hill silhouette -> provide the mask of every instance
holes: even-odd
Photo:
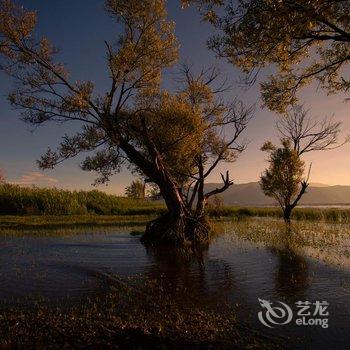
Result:
[[[315,183],[310,185],[307,192],[300,201],[299,205],[327,205],[346,204],[350,204],[350,186],[341,185],[331,186],[328,185]],[[275,200],[264,195],[260,187],[258,182],[249,182],[251,183],[237,184],[233,184],[230,188],[220,195],[226,205],[255,205],[259,206],[272,205],[276,204]],[[206,185],[206,190],[211,190],[222,185],[214,183],[210,183]]]

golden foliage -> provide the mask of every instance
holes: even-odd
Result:
[[[296,150],[294,150],[291,146],[290,140],[282,140],[282,146],[278,148],[266,143],[263,149],[269,153],[269,166],[261,176],[260,181],[261,188],[266,195],[274,198],[283,208],[291,204],[291,203],[295,198],[299,191],[304,171],[304,163],[300,158]]]
[[[175,23],[171,21],[167,20],[167,13],[164,0],[147,0],[143,1],[133,0],[107,0],[107,10],[115,17],[118,22],[123,22],[125,26],[124,34],[120,37],[118,50],[111,53],[109,64],[113,78],[119,83],[134,83],[135,87],[139,88],[142,94],[150,95],[156,93],[159,87],[161,76],[161,69],[172,66],[178,60],[178,43],[174,33]]]
[[[247,73],[247,78],[250,83],[254,82],[259,71],[266,66],[277,67],[277,72],[261,85],[263,101],[268,108],[280,112],[285,112],[287,106],[298,102],[297,93],[299,89],[316,79],[322,87],[326,89],[328,93],[335,93],[339,91],[348,91],[350,84],[347,74],[346,67],[350,60],[350,5],[349,1],[309,0],[286,1],[264,0],[243,0],[222,2],[218,4],[216,0],[193,0],[209,11],[215,11],[216,20],[211,20],[212,14],[209,19],[219,30],[219,35],[211,38],[210,43],[211,48]]]

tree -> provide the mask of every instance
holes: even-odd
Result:
[[[289,224],[292,211],[305,192],[308,186],[308,180],[303,180],[304,167],[304,163],[300,158],[297,152],[292,147],[290,140],[284,139],[282,142],[282,147],[277,148],[267,141],[260,150],[269,152],[269,166],[260,177],[260,185],[264,193],[264,194],[277,200],[283,211],[283,217],[286,223]]]
[[[269,0],[241,0],[235,1],[213,0],[195,0],[184,3],[194,2],[200,5],[205,17],[219,30],[219,34],[209,40],[209,46],[222,57],[226,57],[230,62],[239,67],[245,72],[250,83],[254,82],[260,70],[269,65],[275,66],[278,71],[261,84],[263,100],[266,106],[275,111],[284,112],[288,106],[298,103],[296,94],[299,89],[315,80],[329,93],[346,92],[350,89],[350,81],[347,77],[346,69],[350,59],[350,1],[316,0],[311,1],[301,0],[273,1]]]
[[[110,77],[110,87],[104,95],[96,95],[92,81],[72,82],[64,65],[56,61],[56,50],[47,38],[35,41],[36,15],[12,4],[10,0],[2,0],[0,10],[0,68],[17,82],[15,91],[8,97],[11,104],[22,111],[23,119],[32,125],[39,125],[54,121],[80,123],[81,131],[74,135],[65,135],[57,151],[49,149],[39,162],[41,169],[52,168],[58,164],[83,152],[90,152],[81,165],[84,170],[95,171],[99,174],[97,183],[105,182],[123,167],[127,166],[158,186],[168,210],[165,215],[149,223],[143,238],[143,242],[181,244],[208,239],[209,229],[204,217],[204,210],[207,198],[216,193],[222,192],[232,184],[228,172],[222,176],[224,185],[211,193],[204,193],[204,181],[221,162],[232,161],[244,150],[244,144],[239,144],[237,140],[246,127],[251,111],[239,103],[225,104],[217,96],[222,90],[213,86],[219,77],[216,71],[205,71],[194,77],[188,69],[184,73],[185,77],[180,93],[172,94],[160,88],[162,70],[176,64],[178,56],[178,43],[174,34],[174,22],[168,21],[164,0],[107,0],[106,5],[107,11],[125,29],[115,45],[106,42],[107,66]],[[195,197],[189,195],[192,185],[197,196],[196,210],[192,210]],[[224,129],[231,131],[225,134]]]
[[[221,174],[223,185],[209,192],[205,193],[204,187],[207,177],[212,174],[218,165],[222,162],[235,162],[240,153],[244,152],[246,145],[246,141],[239,141],[239,137],[245,129],[254,111],[254,106],[246,107],[240,101],[236,100],[227,104],[220,98],[215,96],[228,89],[225,82],[218,82],[220,74],[216,69],[202,70],[198,76],[193,76],[188,67],[184,67],[183,72],[184,78],[183,82],[185,86],[183,90],[186,97],[194,113],[199,113],[205,126],[199,144],[200,150],[194,161],[194,165],[189,176],[189,181],[183,186],[182,190],[186,204],[191,209],[196,198],[197,200],[195,211],[197,217],[203,217],[205,213],[205,208],[208,203],[209,198],[223,192],[233,184],[230,179],[228,170],[225,174]]]
[[[127,188],[126,186],[125,192],[126,196],[130,198],[139,199],[145,199],[145,182],[141,180],[135,180],[131,182],[131,183]]]
[[[276,199],[283,211],[283,215],[285,222],[289,224],[291,215],[293,210],[307,190],[311,167],[311,165],[306,179],[303,179],[304,169],[304,162],[300,157],[305,153],[315,151],[320,151],[331,150],[340,147],[350,140],[347,137],[343,142],[339,142],[339,135],[341,128],[341,122],[336,122],[329,118],[325,118],[321,121],[318,121],[314,118],[308,116],[308,111],[301,106],[293,106],[282,116],[277,119],[276,127],[280,134],[282,147],[276,147],[269,140],[264,144],[261,150],[265,151],[269,153],[269,166],[261,176],[260,181],[261,188],[266,195]]]

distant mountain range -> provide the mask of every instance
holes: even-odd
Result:
[[[276,201],[266,196],[261,190],[258,182],[250,182],[252,183],[238,184],[233,184],[230,188],[220,195],[224,202],[224,204],[231,205],[247,205],[258,206],[275,205]],[[301,205],[327,205],[350,204],[350,186],[336,185],[338,186],[332,186],[316,183],[311,183],[306,194],[303,197],[300,202]],[[209,191],[221,186],[220,184],[212,183],[206,184],[206,190]]]

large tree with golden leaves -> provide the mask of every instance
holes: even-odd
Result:
[[[193,75],[187,67],[183,71],[183,83],[179,93],[173,94],[160,89],[162,69],[175,65],[178,57],[178,43],[174,34],[174,22],[168,21],[164,0],[108,0],[106,5],[107,10],[124,31],[116,44],[106,42],[107,62],[111,85],[105,94],[97,94],[91,81],[72,81],[66,67],[56,59],[57,51],[47,38],[35,41],[36,14],[15,6],[10,0],[0,0],[0,68],[18,83],[9,97],[12,106],[21,110],[24,120],[34,126],[53,121],[80,123],[81,131],[74,135],[65,135],[57,150],[49,149],[39,162],[41,168],[52,168],[61,162],[82,152],[90,152],[81,165],[83,169],[100,173],[97,182],[104,182],[124,166],[129,166],[151,182],[158,186],[168,209],[168,213],[147,226],[143,241],[155,243],[163,242],[179,244],[207,239],[209,232],[204,213],[208,198],[227,189],[232,184],[228,172],[222,176],[223,185],[215,190],[205,194],[204,181],[222,161],[234,161],[245,145],[237,142],[246,126],[252,111],[236,102],[225,104],[218,96],[223,89],[217,83],[219,77],[216,70],[203,71],[198,75]],[[223,132],[228,127],[229,133]]]
[[[239,67],[246,73],[249,82],[253,82],[261,69],[267,66],[276,67],[276,72],[261,84],[263,101],[267,107],[278,112],[284,112],[288,106],[298,102],[297,91],[314,80],[329,93],[346,92],[350,89],[350,79],[346,70],[350,61],[350,1],[318,0],[202,0],[184,0],[184,5],[193,2],[199,5],[206,19],[212,23],[218,30],[218,34],[209,40],[209,46],[221,56],[227,58],[230,62]]]

